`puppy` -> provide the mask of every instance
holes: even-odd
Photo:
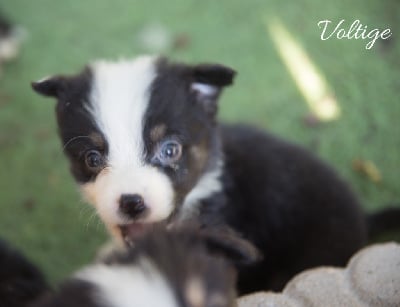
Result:
[[[109,256],[104,262],[91,265],[77,272],[74,276],[63,283],[55,293],[43,297],[31,307],[61,307],[65,306],[86,307],[126,307],[130,306],[151,307],[231,307],[236,306],[236,293],[235,288],[236,274],[233,264],[228,259],[232,259],[242,264],[254,261],[259,255],[252,245],[238,237],[226,232],[199,232],[190,228],[179,230],[165,231],[156,227],[135,242],[135,246],[130,248],[126,251],[117,252]]]
[[[13,24],[0,12],[0,64],[13,60],[18,54],[20,45],[22,41],[24,32],[21,27],[17,26]]]
[[[259,290],[279,290],[295,273],[317,265],[344,265],[351,255],[366,242],[366,222],[358,201],[345,183],[327,166],[311,154],[300,148],[254,128],[242,125],[219,125],[217,119],[218,98],[225,87],[233,83],[235,71],[225,66],[214,64],[188,65],[170,62],[163,58],[143,56],[130,60],[93,62],[77,75],[67,76],[58,75],[31,84],[36,92],[57,99],[56,111],[59,131],[64,151],[69,159],[72,172],[86,200],[94,206],[110,232],[119,241],[136,239],[154,222],[165,221],[173,226],[193,220],[205,227],[220,225],[231,228],[253,243],[264,255],[263,261],[249,268],[241,268],[238,285],[241,294]]]

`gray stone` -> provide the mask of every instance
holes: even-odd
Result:
[[[383,245],[376,245],[363,250],[352,258],[348,266],[347,272],[353,291],[359,298],[370,306],[400,306],[400,245],[395,243],[390,243]]]
[[[352,257],[347,267],[342,269],[338,268],[326,267],[317,268],[305,271],[294,277],[286,286],[282,293],[261,292],[245,296],[238,299],[238,307],[315,307],[364,307],[368,306],[375,307],[400,307],[400,245],[396,243],[376,244],[365,248]]]
[[[300,305],[288,298],[283,295],[271,292],[261,292],[245,296],[238,299],[238,307],[279,307],[300,307]]]
[[[359,307],[363,306],[354,295],[349,288],[347,282],[346,277],[342,269],[323,267],[306,271],[297,276],[288,283],[284,290],[283,294],[297,301],[303,306],[327,306],[327,302],[329,302],[329,306],[334,307],[350,306]]]

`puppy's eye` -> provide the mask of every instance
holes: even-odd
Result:
[[[175,140],[169,140],[164,142],[163,142],[159,148],[156,157],[159,162],[164,165],[168,165],[177,161],[181,157],[182,153],[182,145],[178,142]]]
[[[104,162],[103,158],[99,151],[95,150],[89,150],[85,155],[85,162],[88,168],[93,169],[97,169],[103,166]]]

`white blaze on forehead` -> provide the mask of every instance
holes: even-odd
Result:
[[[113,166],[123,165],[128,161],[132,164],[138,165],[142,164],[143,153],[144,147],[142,135],[143,131],[143,119],[149,103],[150,93],[150,87],[156,76],[156,69],[155,64],[156,58],[148,56],[143,56],[130,61],[124,60],[116,62],[98,61],[91,65],[94,80],[90,100],[89,108],[99,128],[106,137],[109,146],[108,161]]]
[[[111,229],[118,224],[123,224],[129,221],[119,213],[119,200],[122,194],[138,194],[143,197],[149,213],[140,222],[155,222],[165,219],[172,213],[174,194],[172,184],[167,176],[151,165],[145,163],[144,151],[145,147],[143,138],[144,120],[150,98],[152,84],[157,75],[155,57],[144,56],[131,60],[123,60],[115,62],[99,61],[92,64],[93,82],[87,108],[91,114],[98,128],[102,133],[108,146],[106,161],[107,167],[97,175],[96,179],[82,185],[81,189],[86,199],[96,207],[98,212],[106,226]]]
[[[109,266],[102,264],[95,265],[87,268],[77,273],[75,277],[81,280],[87,281],[97,286],[98,291],[96,297],[99,303],[114,307],[129,307],[133,306],[148,307],[174,307],[179,306],[171,288],[165,279],[155,267],[148,261],[142,259],[138,265],[134,266]]]

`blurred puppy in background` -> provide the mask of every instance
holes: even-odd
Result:
[[[17,26],[12,23],[0,12],[0,73],[1,71],[1,67],[3,63],[10,61],[16,58],[19,52],[20,45],[23,39],[24,31],[21,27]]]
[[[231,307],[236,306],[236,273],[235,266],[247,265],[257,260],[259,253],[251,244],[230,232],[222,230],[214,231],[199,231],[192,228],[166,231],[164,227],[152,227],[135,245],[124,251],[116,251],[101,262],[87,266],[68,279],[55,291],[51,291],[37,268],[15,251],[10,252],[6,245],[0,245],[0,305],[10,307],[84,307],[128,307],[132,306],[149,307]]]

